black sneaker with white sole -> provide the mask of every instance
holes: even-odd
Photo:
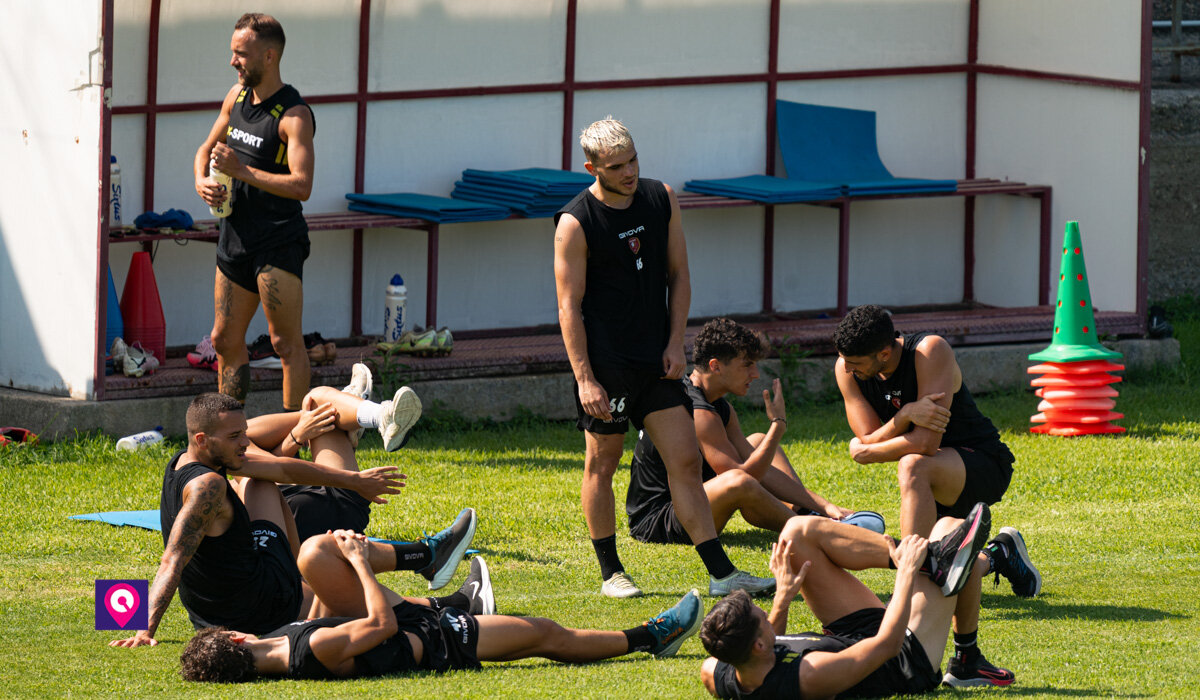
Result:
[[[985,548],[992,561],[993,569],[996,574],[995,582],[998,586],[1000,576],[1004,576],[1010,583],[1014,594],[1020,597],[1031,598],[1040,593],[1042,586],[1042,577],[1030,558],[1023,536],[1017,529],[1004,526]]]
[[[282,369],[282,360],[276,353],[268,334],[261,334],[255,341],[247,346],[250,367],[264,369]]]
[[[1013,684],[1015,677],[1011,671],[990,664],[982,654],[976,654],[974,660],[970,662],[965,662],[956,656],[952,657],[949,662],[942,682],[945,685],[957,688],[982,687],[989,687],[993,686],[1002,687]]]
[[[991,521],[989,506],[981,501],[975,505],[962,523],[940,540],[929,543],[929,553],[934,567],[929,577],[941,587],[943,594],[948,597],[955,595],[964,587],[971,574],[977,554],[982,550],[990,532]]]
[[[470,561],[469,573],[459,592],[463,593],[470,601],[468,612],[474,615],[496,615],[496,608],[493,590],[488,567],[484,559],[480,556],[475,556]]]
[[[445,586],[453,576],[473,538],[477,523],[476,513],[473,508],[463,508],[452,525],[432,536],[419,538],[421,542],[430,548],[432,560],[430,564],[417,572],[429,581],[429,589],[436,590]]]

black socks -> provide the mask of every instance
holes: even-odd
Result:
[[[719,537],[701,543],[694,546],[710,575],[716,579],[723,579],[736,571],[736,567],[732,563],[720,542]]]
[[[615,534],[601,539],[591,539],[601,568],[602,579],[606,581],[611,578],[614,573],[625,571],[616,552]]]
[[[629,652],[650,652],[656,647],[657,641],[646,624],[638,627],[621,631],[626,637],[629,644]]]
[[[420,543],[391,544],[395,552],[396,560],[395,571],[405,570],[418,571],[428,566],[432,561],[432,553],[428,545]]]

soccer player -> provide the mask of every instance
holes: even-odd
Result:
[[[844,402],[848,422],[855,435],[850,442],[851,457],[860,464],[896,462],[901,496],[901,533],[927,536],[939,516],[964,517],[974,502],[997,503],[1009,486],[1015,459],[990,420],[978,410],[949,344],[940,336],[922,333],[901,337],[894,328],[890,314],[878,305],[864,305],[851,310],[838,324],[833,338],[839,357],[835,365],[836,379]],[[1005,671],[987,663],[977,645],[978,612],[982,577],[990,572],[1007,577],[1015,594],[1032,598],[1041,590],[1041,577],[1029,557],[1023,537],[1015,528],[1004,528],[980,555],[975,575],[960,597],[955,622],[955,652],[944,680],[952,686],[1001,685],[1012,681]]]
[[[693,371],[682,380],[689,399],[697,438],[702,454],[703,484],[717,532],[721,532],[733,514],[739,511],[750,524],[777,532],[798,512],[816,513],[839,520],[853,512],[837,506],[806,487],[779,446],[788,424],[779,379],[773,382],[774,397],[764,389],[763,398],[770,423],[767,432],[745,436],[736,410],[724,396],[745,396],[758,374],[757,364],[767,353],[765,338],[730,319],[718,318],[705,323],[693,341]],[[641,541],[663,543],[691,543],[677,516],[670,497],[668,471],[651,438],[643,432],[634,450],[626,506],[631,536]],[[884,531],[880,519],[878,532]]]
[[[323,600],[333,600],[353,588],[360,599],[350,606],[351,616],[321,618],[293,623],[261,636],[210,628],[190,639],[181,656],[181,673],[186,680],[216,682],[241,682],[264,676],[298,679],[330,679],[414,672],[480,668],[480,661],[507,661],[537,656],[568,663],[582,663],[643,651],[662,657],[672,656],[699,625],[703,609],[696,592],[690,592],[675,606],[639,626],[621,631],[568,629],[546,618],[514,617],[494,614],[494,597],[486,565],[479,556],[472,559],[470,576],[458,593],[442,598],[421,599],[403,598],[378,583],[361,537],[343,530],[324,537],[334,539],[337,556],[301,557],[307,566],[330,566],[356,578],[355,585],[327,591],[314,584]]]
[[[935,543],[912,533],[899,542],[842,524],[813,517],[797,517],[787,525],[772,553],[771,567],[778,585],[769,614],[756,606],[745,595],[732,595],[717,603],[702,623],[700,638],[711,657],[702,664],[701,677],[710,694],[723,698],[785,699],[838,696],[873,697],[932,692],[940,685],[939,669],[960,587],[970,578],[971,564],[987,538],[991,518],[985,503],[973,508],[964,521],[944,517],[934,526]],[[889,560],[897,570],[893,593],[887,606],[848,570],[885,566]],[[823,627],[824,634],[786,635],[788,609],[799,593]]]
[[[643,594],[620,562],[615,543],[615,498],[611,482],[623,452],[624,436],[630,425],[649,434],[664,458],[675,512],[710,574],[710,592],[727,593],[735,589],[770,590],[774,583],[737,570],[719,541],[702,483],[699,451],[680,378],[686,369],[683,342],[691,294],[686,247],[678,202],[671,188],[660,182],[639,177],[638,155],[629,131],[618,121],[610,118],[593,123],[580,134],[587,169],[597,180],[555,215],[554,265],[560,326],[574,377],[578,427],[585,434],[585,457],[581,499],[588,530],[600,565],[603,595],[622,598]]]
[[[195,190],[206,203],[215,207],[232,196],[232,213],[220,222],[214,297],[215,320],[210,339],[218,357],[219,390],[244,403],[250,387],[249,358],[245,340],[246,331],[260,303],[266,316],[271,342],[283,365],[283,409],[297,411],[310,383],[310,363],[302,332],[302,270],[310,245],[301,203],[309,198],[313,186],[315,117],[296,89],[281,80],[280,63],[285,44],[284,30],[275,18],[261,13],[245,13],[236,23],[231,42],[231,66],[237,71],[238,81],[227,93],[216,121],[194,158]],[[233,178],[232,190],[228,192],[209,176],[209,165]]]

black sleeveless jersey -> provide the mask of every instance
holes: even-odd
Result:
[[[873,377],[867,380],[855,380],[861,392],[881,421],[885,423],[897,414],[904,405],[919,400],[915,358],[917,346],[929,333],[917,333],[904,338],[900,363],[895,372],[886,380]],[[1000,442],[999,433],[990,420],[979,411],[964,380],[959,390],[952,398],[950,420],[940,442],[943,447],[969,447]]]
[[[251,532],[249,513],[226,479],[226,497],[234,512],[233,521],[223,535],[203,537],[195,553],[183,569],[178,589],[180,599],[196,628],[223,625],[239,630],[236,622],[254,617],[256,604],[244,594],[247,589],[257,588],[256,583],[262,576],[262,562],[256,551]],[[217,472],[202,464],[194,462],[175,469],[184,451],[182,450],[172,458],[165,471],[160,502],[160,520],[164,548],[169,541],[173,527],[183,503],[183,489],[190,481],[205,474]]]
[[[326,680],[338,678],[320,662],[311,648],[310,639],[313,633],[320,629],[334,627],[355,619],[348,617],[328,617],[290,623],[262,637],[266,638],[287,636],[290,650],[287,678],[301,680]],[[355,657],[353,677],[367,677],[417,670],[410,641],[404,631],[400,630],[381,644]]]
[[[631,465],[630,481],[627,493],[626,508],[630,530],[634,532],[641,521],[658,513],[662,507],[671,502],[666,465],[652,441],[643,431],[635,445]],[[682,381],[687,391],[690,403],[685,407],[693,416],[698,409],[716,413],[724,425],[728,425],[731,415],[731,406],[726,399],[720,398],[710,403],[705,396],[703,390],[694,386],[686,376]],[[717,476],[715,471],[702,456],[702,480],[707,481]]]
[[[667,295],[668,227],[671,215],[670,197],[661,182],[640,178],[631,203],[627,209],[614,209],[601,202],[586,188],[555,215],[555,223],[566,212],[580,221],[587,243],[586,287],[581,306],[590,363],[596,367],[660,369],[669,334]]]
[[[225,259],[230,260],[297,240],[307,234],[307,225],[303,217],[301,201],[271,194],[234,178],[232,182],[232,214],[220,221],[220,235],[217,253]],[[236,153],[239,160],[245,165],[272,173],[288,173],[287,145],[279,136],[279,121],[289,108],[299,105],[308,106],[292,86],[284,85],[279,91],[256,105],[252,103],[253,95],[251,88],[242,88],[231,110],[225,141]]]
[[[713,670],[717,697],[742,700],[779,699],[795,700],[802,697],[799,678],[799,667],[804,656],[811,651],[838,652],[850,646],[857,641],[836,636],[816,634],[778,635],[774,649],[776,662],[759,687],[749,692],[742,690],[737,681],[735,667],[720,661]],[[856,689],[852,688],[838,697],[853,696]]]

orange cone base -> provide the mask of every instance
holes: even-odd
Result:
[[[1071,399],[1042,400],[1036,408],[1040,411],[1052,412],[1059,411],[1109,411],[1115,407],[1115,400],[1108,398],[1077,398]]]
[[[1072,362],[1059,362],[1045,363],[1032,366],[1027,369],[1027,374],[1079,374],[1120,371],[1125,369],[1124,365],[1100,360],[1094,361]]]
[[[1095,373],[1093,374],[1069,375],[1053,375],[1034,378],[1031,382],[1031,386],[1038,387],[1071,388],[1088,387],[1096,387],[1121,382],[1123,378],[1105,373]]]
[[[1102,423],[1123,418],[1123,414],[1110,411],[1045,411],[1034,415],[1030,418],[1031,422],[1066,423],[1090,425],[1091,424]]]
[[[1082,399],[1113,398],[1118,396],[1118,392],[1112,387],[1106,385],[1090,387],[1045,387],[1036,389],[1035,395],[1046,400],[1055,401],[1066,399]]]
[[[1045,425],[1034,426],[1029,429],[1033,433],[1072,437],[1093,434],[1112,434],[1125,432],[1125,427],[1115,426],[1107,423],[1087,425],[1060,423],[1049,423]]]

